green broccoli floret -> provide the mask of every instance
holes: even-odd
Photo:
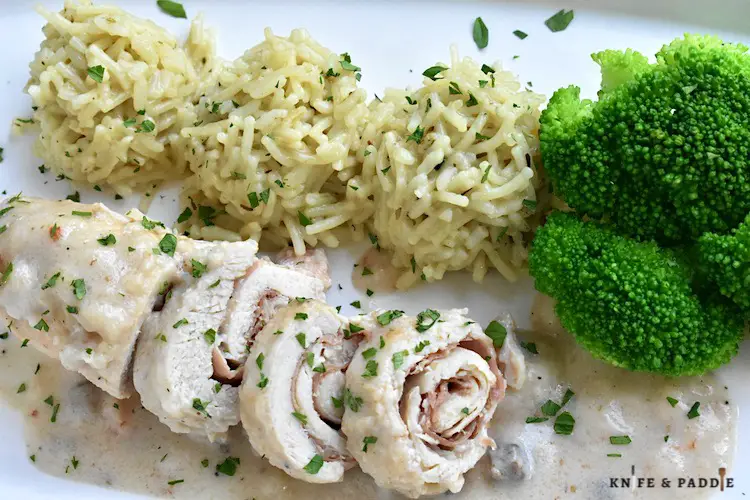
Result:
[[[579,87],[564,88],[555,92],[541,118],[541,148],[545,169],[552,180],[556,193],[580,214],[611,222],[620,233],[641,239],[654,239],[665,244],[693,242],[704,232],[726,233],[737,226],[750,210],[750,57],[745,46],[724,43],[716,37],[688,35],[663,47],[652,65],[638,52],[605,51],[591,56],[601,66],[602,84],[598,102],[581,100]]]
[[[672,376],[701,374],[728,362],[736,354],[743,332],[743,322],[740,315],[724,301],[702,300],[691,290],[691,273],[688,266],[673,251],[660,249],[654,242],[641,242],[619,235],[595,222],[583,222],[574,215],[557,212],[550,215],[535,237],[530,256],[530,271],[535,280],[537,290],[554,298],[557,302],[555,311],[564,327],[573,334],[577,342],[597,358],[630,370],[655,372]]]
[[[745,220],[732,234],[720,235],[713,233],[706,233],[699,240],[697,245],[699,261],[699,268],[702,275],[714,284],[722,295],[732,300],[746,315],[750,317],[750,215]]]

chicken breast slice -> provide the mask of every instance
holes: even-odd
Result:
[[[520,390],[525,383],[527,370],[523,350],[515,334],[516,329],[515,322],[509,313],[504,313],[495,318],[496,322],[503,326],[505,330],[505,338],[501,347],[497,349],[498,363],[509,387],[514,390]]]
[[[328,266],[325,254],[320,251],[315,253],[315,262],[318,272],[312,274],[304,270],[305,266],[275,264],[266,258],[258,259],[248,272],[246,277],[239,282],[228,306],[227,319],[220,330],[219,350],[223,358],[227,360],[229,369],[243,365],[255,337],[275,314],[279,308],[287,305],[290,300],[316,299],[325,300],[326,281],[330,282],[327,273]]]
[[[219,343],[218,333],[229,312],[228,304],[233,295],[256,263],[257,244],[251,240],[243,242],[207,242],[187,240],[182,254],[184,271],[168,294],[162,310],[151,315],[144,324],[134,363],[134,382],[144,407],[153,413],[174,432],[203,434],[211,440],[221,437],[231,426],[239,422],[237,402],[238,384],[214,376],[214,353]]]
[[[303,303],[294,302],[279,312],[256,337],[240,392],[240,409],[242,422],[253,448],[273,465],[283,470],[292,477],[313,483],[327,483],[341,481],[345,470],[355,464],[346,447],[346,440],[339,428],[345,399],[345,373],[362,335],[352,335],[345,320],[332,307],[317,301],[308,300]]]
[[[395,490],[409,497],[461,491],[464,481],[464,473],[471,469],[494,443],[487,435],[487,426],[506,388],[505,381],[498,368],[496,354],[492,342],[475,323],[465,316],[467,310],[423,311],[417,318],[404,316],[402,312],[381,310],[352,320],[352,329],[363,329],[368,339],[361,343],[346,373],[346,402],[342,429],[348,440],[348,449],[364,471],[373,477],[379,486]]]
[[[122,216],[99,204],[88,205],[65,201],[52,201],[18,195],[0,204],[0,310],[14,321],[16,334],[28,339],[31,345],[60,360],[65,368],[78,372],[98,387],[120,400],[132,395],[131,362],[134,346],[142,324],[158,300],[160,290],[178,274],[179,265],[176,259],[160,250],[160,244],[167,232],[163,227],[149,221],[144,224],[142,214],[134,212],[131,217]]]

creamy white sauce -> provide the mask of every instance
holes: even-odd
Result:
[[[520,333],[521,340],[535,343],[540,355],[527,355],[529,373],[525,387],[517,393],[509,391],[496,414],[490,434],[498,442],[495,458],[513,449],[531,457],[529,470],[522,479],[493,479],[491,459],[487,456],[467,475],[465,488],[456,498],[476,500],[574,497],[601,500],[625,498],[705,498],[717,490],[684,489],[610,489],[609,477],[628,478],[634,465],[637,476],[676,480],[680,477],[718,477],[718,467],[730,467],[727,476],[731,477],[738,411],[724,386],[713,376],[670,380],[652,375],[631,373],[598,362],[576,346],[567,334],[558,331],[556,336],[544,332]],[[28,454],[40,470],[53,475],[137,493],[173,498],[270,499],[278,500],[316,497],[330,499],[374,499],[399,498],[394,494],[378,489],[370,478],[357,469],[347,472],[343,484],[313,485],[292,479],[253,453],[240,428],[234,428],[227,443],[211,443],[172,433],[136,401],[117,401],[37,351],[11,336],[0,341],[0,398],[23,413]],[[552,419],[543,423],[525,424],[526,417],[537,415],[542,404],[549,399],[559,403],[568,387],[577,393],[565,408],[577,419],[572,436],[555,435]],[[537,301],[533,323],[549,333],[557,328],[546,310],[550,302]],[[216,472],[216,466],[230,456],[241,458],[233,478]],[[610,445],[609,436],[630,435],[631,445]],[[700,417],[688,420],[687,413],[694,401],[701,401]],[[43,401],[50,396],[60,405],[55,423],[49,421],[54,407]],[[668,395],[680,401],[674,408],[665,400]],[[610,453],[622,453],[622,458],[606,457]],[[22,383],[26,391],[17,393]]]

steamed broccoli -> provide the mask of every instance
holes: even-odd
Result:
[[[541,117],[541,148],[545,168],[553,182],[555,190],[578,213],[611,222],[620,233],[641,239],[655,239],[665,245],[693,241],[706,231],[725,233],[736,227],[750,210],[750,57],[745,46],[726,43],[715,37],[688,35],[663,47],[651,65],[643,55],[630,50],[623,52],[608,50],[591,56],[601,66],[602,83],[598,102],[580,99],[580,89],[573,86],[557,90]]]
[[[750,217],[749,215],[733,234],[725,235],[719,235],[712,233],[706,233],[699,240],[697,245],[699,261],[699,268],[703,275],[717,287],[721,294],[733,301],[746,315],[750,315]]]
[[[691,271],[673,251],[660,249],[654,242],[644,243],[618,235],[595,222],[583,222],[574,215],[557,212],[551,215],[536,235],[530,256],[530,272],[536,280],[536,289],[557,300],[556,311],[563,326],[575,336],[577,342],[599,359],[631,370],[656,372],[672,376],[700,374],[726,363],[736,354],[743,330],[742,317],[724,301],[702,300],[691,290]]]

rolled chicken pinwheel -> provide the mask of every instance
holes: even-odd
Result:
[[[320,280],[302,272],[277,265],[265,258],[255,259],[257,245],[252,241],[237,243],[202,242],[187,240],[190,250],[184,251],[185,268],[192,271],[184,273],[182,281],[173,287],[162,310],[145,322],[134,365],[134,381],[144,406],[175,432],[204,434],[212,440],[224,434],[230,427],[239,423],[238,389],[243,377],[245,359],[255,336],[280,308],[290,301],[307,297],[324,298],[324,285]]]
[[[409,497],[461,490],[464,482],[463,474],[474,466],[493,442],[487,435],[487,425],[504,394],[506,383],[498,368],[496,353],[491,339],[484,334],[479,326],[465,316],[466,310],[435,311],[426,309],[415,318],[404,316],[401,311],[379,311],[352,320],[350,328],[366,332],[366,340],[361,343],[346,373],[347,401],[356,403],[346,405],[341,428],[348,439],[348,449],[364,471],[373,477],[379,486],[394,489]]]
[[[349,329],[348,323],[332,307],[317,301],[306,301],[301,304],[295,303],[280,311],[256,337],[240,392],[240,407],[242,423],[255,450],[292,477],[314,483],[328,483],[342,480],[344,472],[355,463],[346,448],[346,439],[339,430],[345,404],[356,405],[345,390],[345,373],[362,337],[361,332]]]
[[[179,263],[170,254],[160,251],[164,238],[171,240],[164,228],[134,211],[127,217],[111,211],[101,204],[86,205],[69,201],[49,201],[19,195],[0,205],[0,310],[15,322],[11,330],[37,348],[60,361],[65,368],[78,372],[100,388],[117,398],[128,398],[132,392],[131,368],[132,352],[143,322],[159,299],[160,290],[178,274]]]

